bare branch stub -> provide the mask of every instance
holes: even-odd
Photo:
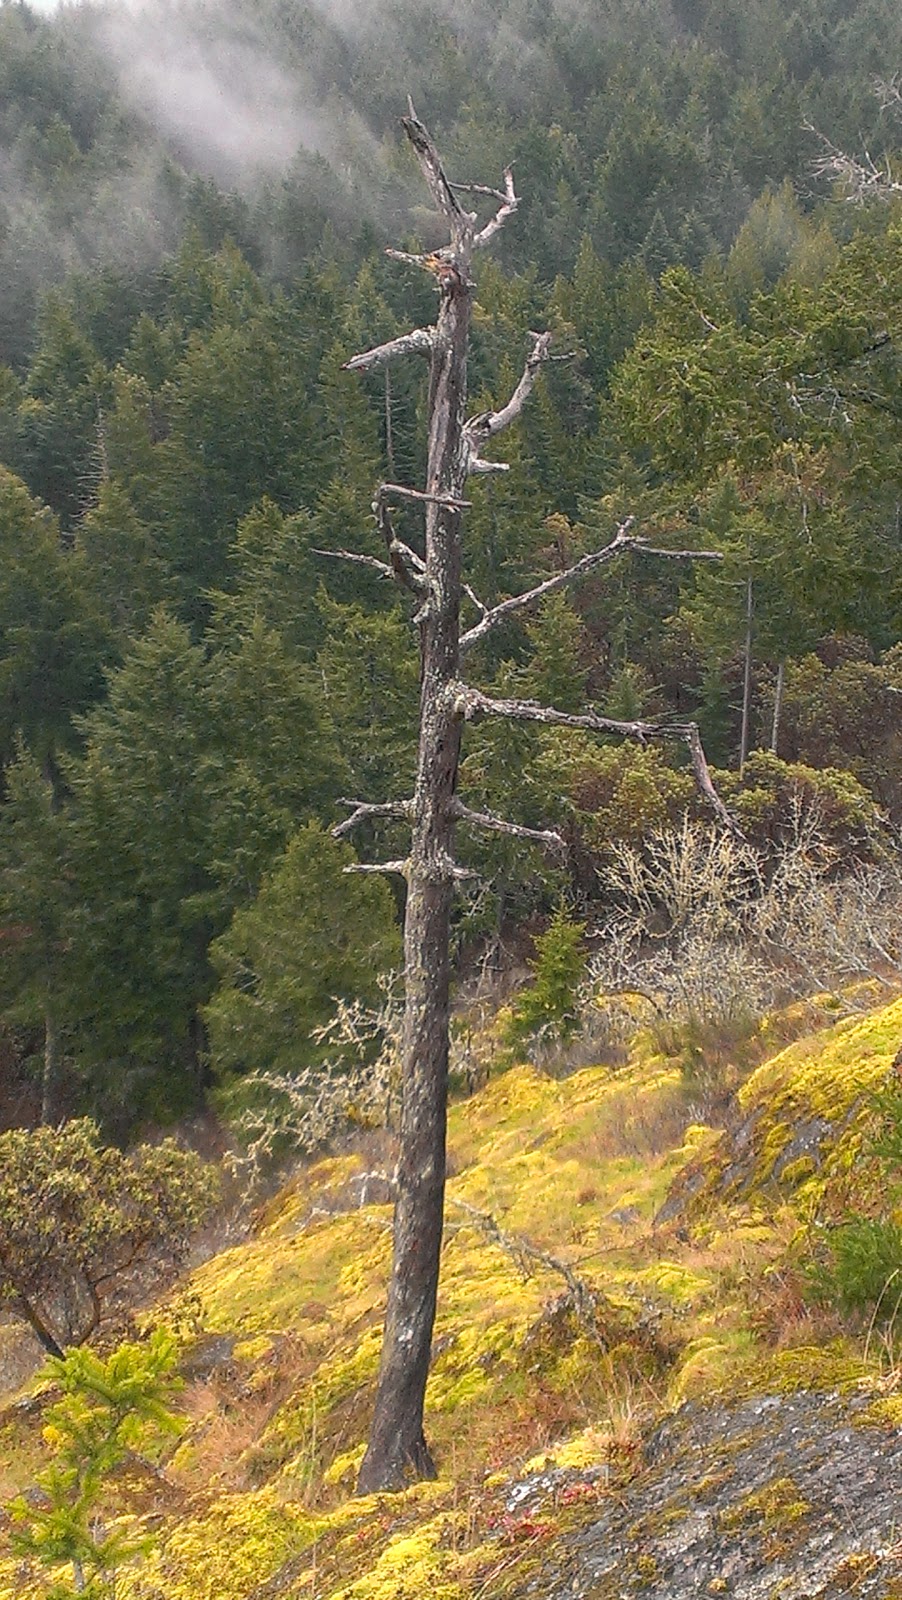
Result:
[[[365,863],[359,862],[346,864],[342,869],[345,874],[397,874],[407,878],[409,874],[410,866],[409,860],[405,858],[401,860],[393,860],[381,863]]]
[[[351,371],[367,370],[385,364],[398,357],[410,354],[430,355],[434,345],[434,328],[420,328],[411,331],[394,339],[353,356],[343,364],[342,370]]]
[[[473,810],[457,800],[455,806],[455,815],[458,821],[471,828],[494,832],[540,844],[559,854],[566,850],[565,840],[556,831],[535,829],[511,822],[494,814]]]

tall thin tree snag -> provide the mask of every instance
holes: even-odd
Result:
[[[401,872],[407,881],[405,928],[405,1011],[402,1038],[402,1104],[391,1276],[373,1424],[357,1485],[359,1493],[398,1489],[413,1477],[434,1476],[435,1468],[423,1431],[423,1410],[436,1305],[444,1209],[449,1019],[451,913],[455,880],[470,875],[454,860],[455,825],[499,831],[563,852],[565,843],[553,830],[532,830],[465,807],[455,795],[463,728],[473,718],[500,716],[648,739],[674,736],[687,741],[697,785],[725,824],[731,821],[714,790],[695,724],[624,723],[592,715],[572,716],[530,701],[494,700],[462,681],[460,657],[514,613],[632,549],[674,558],[718,559],[715,552],[654,550],[625,522],[608,546],[520,596],[488,608],[464,584],[461,566],[461,522],[468,476],[508,469],[482,455],[485,445],[519,418],[544,363],[552,359],[549,333],[530,334],[531,348],[513,395],[503,408],[466,419],[467,360],[473,292],[472,255],[490,241],[518,207],[512,172],[506,169],[502,190],[449,183],[432,139],[411,104],[402,124],[450,237],[446,247],[420,254],[390,250],[388,255],[426,271],[435,279],[439,300],[437,322],[352,357],[346,369],[362,372],[411,354],[429,356],[427,477],[424,491],[383,483],[374,500],[375,517],[388,560],[332,551],[337,556],[363,562],[405,588],[413,597],[421,651],[420,721],[415,793],[409,801],[346,801],[352,814],[334,830],[340,836],[365,818],[390,816],[410,821],[412,842],[406,859],[358,866],[358,870]],[[391,504],[402,499],[423,503],[425,530],[424,557],[398,539],[391,521]],[[457,195],[487,196],[498,202],[494,217],[479,229],[476,213],[464,210]],[[459,610],[465,593],[481,616],[462,636]]]

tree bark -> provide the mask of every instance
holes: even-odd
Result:
[[[42,1090],[41,1103],[41,1124],[48,1126],[56,1121],[60,1071],[60,1044],[59,1033],[53,1009],[49,1001],[45,1005],[44,1054],[41,1086]]]
[[[402,1041],[402,1104],[391,1276],[374,1419],[358,1482],[358,1492],[401,1487],[409,1478],[436,1475],[423,1430],[423,1410],[435,1313],[444,1208],[450,985],[450,931],[454,878],[455,795],[462,730],[450,690],[458,675],[461,589],[460,508],[441,501],[460,501],[467,473],[463,436],[471,299],[465,270],[451,265],[443,277],[430,376],[427,484],[425,598],[420,613],[422,675],[418,755],[405,921],[405,1013]]]
[[[751,709],[754,605],[752,577],[748,576],[746,590],[746,623],[744,653],[743,688],[739,767],[741,777],[749,754],[751,721]]]

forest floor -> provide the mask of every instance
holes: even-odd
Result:
[[[902,1036],[902,999],[820,1027],[764,1060],[744,1081],[725,1129],[703,1123],[679,1065],[640,1037],[626,1066],[588,1067],[562,1079],[517,1065],[452,1107],[447,1225],[426,1422],[440,1477],[392,1496],[352,1497],[371,1407],[390,1245],[390,1143],[378,1133],[307,1167],[262,1208],[246,1238],[200,1265],[142,1319],[174,1330],[181,1349],[181,1438],[162,1460],[130,1462],[109,1514],[153,1529],[152,1553],[118,1573],[116,1600],[385,1600],[544,1597],[686,1596],[902,1598],[902,1363],[886,1322],[840,1314],[816,1287],[830,1230],[885,1205],[886,1173],[870,1146],[877,1113],[872,1095],[893,1080]],[[9,1364],[0,1420],[0,1499],[30,1486],[43,1455],[41,1382]],[[48,1592],[1,1545],[0,1598],[21,1600]]]

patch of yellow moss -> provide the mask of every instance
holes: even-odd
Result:
[[[467,1592],[448,1573],[449,1559],[447,1550],[439,1547],[441,1531],[431,1524],[414,1532],[392,1539],[376,1560],[370,1571],[335,1594],[331,1600],[422,1600],[427,1593],[431,1600],[465,1600]]]
[[[871,1402],[855,1419],[860,1426],[878,1426],[894,1431],[902,1430],[902,1394],[893,1394],[880,1397]]]
[[[718,1524],[725,1529],[739,1529],[750,1523],[758,1523],[767,1531],[782,1529],[806,1517],[811,1512],[811,1505],[801,1495],[793,1479],[788,1476],[782,1476],[745,1495],[719,1513]]]
[[[196,1332],[234,1336],[228,1401],[238,1413],[250,1394],[261,1408],[257,1435],[233,1459],[228,1494],[212,1485],[221,1462],[210,1460],[210,1492],[176,1517],[163,1516],[158,1554],[120,1584],[123,1600],[165,1593],[168,1600],[240,1600],[277,1571],[283,1600],[420,1600],[457,1600],[478,1590],[499,1559],[498,1536],[473,1527],[507,1475],[553,1464],[578,1471],[605,1462],[642,1407],[743,1389],[855,1388],[870,1367],[849,1346],[761,1352],[751,1320],[756,1287],[800,1226],[800,1211],[821,1192],[823,1166],[802,1153],[783,1171],[780,1190],[711,1209],[706,1234],[694,1240],[650,1222],[675,1173],[689,1162],[719,1172],[724,1153],[717,1130],[682,1123],[680,1079],[672,1064],[638,1053],[623,1071],[592,1067],[559,1082],[518,1066],[451,1110],[449,1143],[453,1162],[433,1360],[427,1393],[427,1433],[441,1469],[456,1479],[393,1496],[333,1503],[350,1489],[360,1462],[379,1352],[390,1239],[387,1207],[316,1216],[317,1194],[342,1192],[361,1163],[355,1154],[316,1163],[267,1208],[255,1237],[198,1268],[183,1293],[196,1308]],[[884,1076],[902,1033],[902,1001],[791,1046],[755,1073],[742,1093],[744,1110],[759,1119],[752,1154],[755,1186],[769,1179],[803,1118],[822,1118],[840,1131],[828,1161],[856,1160],[857,1107]],[[611,1318],[599,1337],[547,1311],[567,1287],[561,1271],[492,1242],[468,1206],[491,1214],[502,1229],[557,1257],[593,1285]],[[282,1348],[300,1353],[293,1391],[269,1410],[264,1390]],[[670,1367],[635,1333],[639,1318],[672,1341]],[[881,1395],[868,1408],[869,1420],[895,1426],[897,1397]],[[180,1445],[202,1469],[207,1413]],[[788,1494],[770,1506],[748,1504],[745,1514],[766,1519],[797,1505]],[[0,1561],[0,1600],[24,1599]],[[464,1511],[462,1484],[480,1486]]]
[[[902,1036],[902,998],[876,1012],[843,1020],[824,1032],[798,1041],[759,1067],[739,1092],[739,1103],[746,1112],[758,1106],[766,1107],[769,1132],[784,1124],[791,1129],[803,1115],[819,1117],[839,1129],[864,1096],[882,1086]]]
[[[167,1600],[243,1600],[255,1587],[278,1570],[286,1561],[311,1547],[325,1528],[325,1522],[298,1505],[284,1502],[271,1488],[248,1494],[219,1494],[203,1512],[180,1517],[169,1523],[160,1544],[146,1562],[121,1570],[117,1577],[117,1594],[124,1600],[143,1600],[144,1594],[165,1593]]]
[[[613,1440],[611,1429],[592,1424],[566,1439],[531,1457],[522,1469],[525,1474],[540,1472],[549,1468],[583,1470],[603,1465],[610,1456]]]

